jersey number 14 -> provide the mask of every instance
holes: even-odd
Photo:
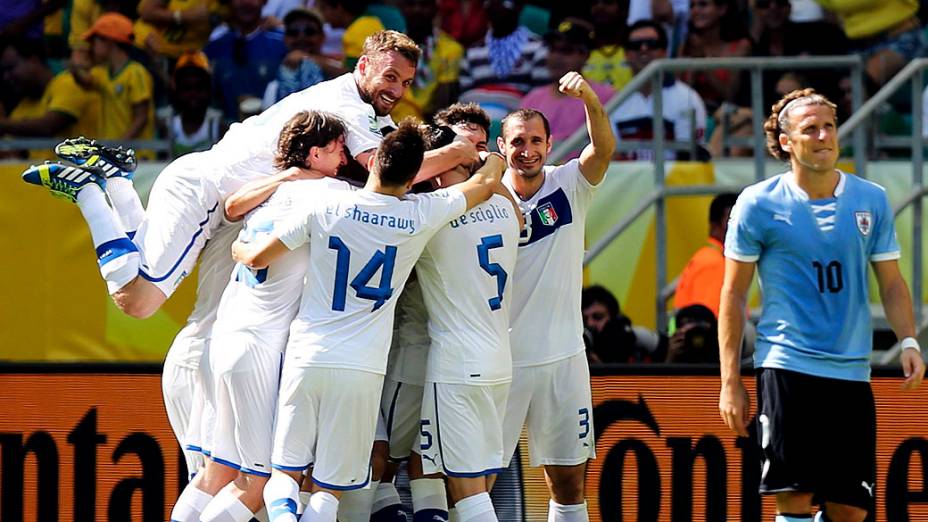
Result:
[[[350,285],[358,298],[374,301],[373,311],[378,310],[392,296],[393,290],[391,284],[397,250],[397,246],[385,246],[383,251],[377,250],[371,258],[351,281]],[[336,265],[336,274],[333,294],[332,309],[336,311],[344,311],[346,301],[351,252],[341,239],[336,236],[330,236],[328,245],[329,249],[337,250]],[[380,281],[377,287],[367,286],[378,270],[381,271]]]

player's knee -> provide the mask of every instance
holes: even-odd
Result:
[[[389,453],[389,447],[387,441],[375,441],[373,446],[371,462],[372,480],[381,480],[385,472]]]
[[[137,319],[144,319],[149,317],[157,311],[166,298],[155,286],[141,278],[137,278],[112,294],[113,303],[125,314]]]
[[[862,522],[866,519],[867,511],[857,507],[841,504],[827,503],[825,511],[826,519],[830,522]]]
[[[578,504],[584,502],[584,474],[582,466],[577,468],[560,469],[555,473],[549,473],[552,497],[558,503],[564,505]]]

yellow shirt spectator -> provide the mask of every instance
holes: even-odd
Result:
[[[588,80],[611,85],[618,93],[631,79],[633,75],[631,68],[626,63],[624,49],[617,45],[609,45],[593,50],[583,69],[583,75]]]
[[[372,16],[365,15],[358,18],[346,28],[343,38],[343,45],[345,56],[345,64],[347,69],[353,69],[356,63],[363,51],[363,44],[365,39],[372,34],[385,29],[379,18]]]
[[[435,107],[435,102],[433,98],[439,85],[457,83],[460,75],[460,64],[464,51],[462,46],[447,34],[442,31],[437,31],[437,37],[429,37],[428,41],[422,47],[422,52],[413,83],[398,103],[390,115],[397,121],[410,115],[423,121],[425,114],[430,114],[441,107]]]
[[[151,139],[154,135],[153,82],[151,76],[145,68],[137,62],[131,60],[121,69],[112,75],[104,65],[95,66],[91,71],[94,81],[102,96],[102,126],[100,136],[105,139],[120,139],[125,137],[132,123],[133,105],[147,101],[149,114],[145,128],[137,139]]]
[[[211,30],[210,22],[207,18],[197,22],[184,22],[179,24],[174,21],[168,24],[151,24],[139,18],[135,23],[133,31],[135,35],[135,45],[145,49],[146,41],[152,36],[154,48],[160,53],[173,58],[177,58],[185,51],[202,49],[208,41]],[[161,0],[148,0],[159,4],[171,13],[180,13],[182,17],[184,12],[189,10],[206,8],[210,13],[219,14],[220,4],[213,0],[169,0],[165,2]],[[146,0],[139,3],[140,14]]]
[[[822,7],[837,14],[843,22],[846,35],[852,40],[875,36],[894,27],[902,22],[915,16],[919,7],[919,2],[915,0],[816,0]]]
[[[90,46],[82,37],[90,28],[96,20],[103,12],[102,6],[94,0],[73,0],[70,18],[70,27],[68,37],[68,44],[72,50],[87,50]]]

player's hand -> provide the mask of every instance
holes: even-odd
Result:
[[[449,146],[455,155],[459,164],[470,165],[480,160],[480,156],[474,144],[468,139],[457,134],[452,142]]]
[[[320,179],[325,177],[317,171],[312,170],[310,169],[293,166],[284,170],[281,174],[283,180],[287,181],[311,179]]]
[[[926,368],[924,361],[920,352],[913,348],[908,348],[903,350],[900,356],[904,374],[906,378],[901,388],[908,390],[913,390],[919,387],[924,377]]]
[[[500,154],[496,152],[486,152],[484,153],[480,153],[484,161],[484,165],[489,166],[495,170],[499,170],[500,172],[505,171],[506,167],[506,161],[504,157]]]
[[[723,384],[720,392],[719,407],[721,417],[727,426],[738,435],[744,437],[748,437],[747,427],[749,420],[749,397],[746,390],[740,380],[736,385],[729,385]]]
[[[586,80],[578,73],[572,70],[560,78],[558,86],[559,91],[568,96],[577,98],[581,98],[586,94],[592,92],[590,87]]]

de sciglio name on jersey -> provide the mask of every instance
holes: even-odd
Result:
[[[460,226],[477,223],[486,222],[492,223],[498,220],[503,220],[511,218],[511,208],[493,203],[487,203],[481,205],[467,213],[463,214],[450,222],[451,228],[456,228]]]

